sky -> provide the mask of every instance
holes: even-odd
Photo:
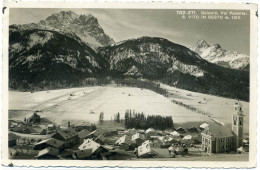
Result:
[[[99,23],[106,33],[117,42],[132,38],[137,38],[143,36],[160,37],[165,38],[173,42],[189,47],[193,46],[198,40],[205,40],[211,45],[220,44],[223,49],[236,51],[240,53],[249,55],[250,47],[250,20],[249,15],[245,16],[242,16],[240,20],[223,20],[201,19],[182,19],[181,15],[177,15],[176,9],[89,9],[83,8],[79,9],[49,8],[40,8],[36,9],[28,8],[14,8],[10,10],[9,25],[14,24],[19,24],[36,23],[46,18],[52,14],[62,11],[66,11],[70,10],[78,14],[92,14],[97,18]],[[200,13],[200,9],[195,12]]]

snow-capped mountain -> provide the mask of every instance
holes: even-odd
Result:
[[[98,48],[99,47],[109,45],[114,43],[114,40],[107,35],[99,24],[97,18],[90,14],[84,15],[78,15],[75,13],[71,11],[61,11],[61,12],[53,14],[48,17],[44,20],[39,21],[39,23],[35,23],[20,25],[14,25],[18,28],[22,30],[31,29],[36,29],[51,30],[59,32],[64,34],[73,36],[76,35],[83,41],[93,48],[94,49]]]
[[[220,45],[218,44],[213,45],[209,45],[205,40],[199,40],[194,46],[190,48],[193,51],[197,53],[204,59],[212,63],[228,68],[240,70],[248,70],[249,68],[249,56],[242,54],[237,53],[239,52],[233,51],[229,51],[222,49]]]

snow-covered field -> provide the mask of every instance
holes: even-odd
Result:
[[[163,116],[167,116],[171,115],[175,124],[188,124],[192,123],[195,125],[206,122],[211,123],[213,122],[208,115],[203,115],[199,113],[193,112],[185,108],[171,102],[172,99],[182,102],[205,112],[208,112],[211,117],[227,124],[231,124],[231,116],[233,112],[233,107],[235,100],[192,92],[171,87],[162,84],[161,87],[168,89],[169,93],[173,93],[168,98],[149,90],[130,87],[101,86],[93,87],[76,88],[55,90],[43,91],[33,93],[12,91],[9,92],[9,118],[22,120],[26,117],[30,116],[34,111],[39,110],[39,114],[44,117],[59,124],[65,124],[69,121],[87,121],[94,122],[98,121],[99,115],[100,112],[104,112],[104,120],[111,120],[118,111],[123,119],[126,108],[127,109],[135,110],[137,112],[142,112],[146,114],[158,114]],[[245,133],[248,133],[248,122],[249,102],[242,102],[245,116]],[[94,112],[94,114],[90,114],[90,110]]]
[[[118,87],[108,86],[106,87],[91,87],[55,90],[30,93],[26,92],[18,92],[10,91],[9,94],[9,118],[14,119],[25,119],[23,118],[32,114],[32,111],[39,110],[43,110],[39,114],[57,123],[62,123],[73,120],[94,122],[98,121],[99,113],[104,111],[104,120],[112,120],[115,113],[121,113],[121,117],[124,117],[125,110],[128,109],[134,110],[137,112],[143,112],[147,115],[149,114],[170,115],[173,117],[174,123],[211,121],[208,117],[188,110],[173,103],[168,99],[152,91],[144,89],[128,87]],[[90,114],[91,109],[96,114]],[[69,95],[73,93],[73,97]],[[27,111],[20,111],[22,110],[29,110]],[[20,116],[17,112],[21,113]]]
[[[162,84],[161,85],[160,87],[167,89],[169,93],[173,94],[169,96],[169,99],[175,99],[173,100],[179,101],[196,108],[198,110],[203,112],[207,112],[210,117],[220,121],[224,123],[226,125],[230,125],[231,123],[232,116],[234,109],[234,105],[237,100],[205,94],[195,92],[191,92],[186,90],[180,89],[166,85]],[[243,109],[243,114],[245,115],[244,120],[244,132],[248,134],[249,126],[249,102],[239,101],[242,105]]]

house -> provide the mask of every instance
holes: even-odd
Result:
[[[204,123],[200,125],[200,130],[204,131],[203,130],[207,127],[210,126],[206,123]]]
[[[170,133],[170,135],[175,136],[180,136],[180,133],[176,131],[174,131]]]
[[[101,135],[103,135],[103,131],[102,133],[101,131],[97,129],[98,130],[95,130],[89,133],[86,137],[87,138],[96,138],[100,136]]]
[[[38,159],[58,159],[58,156],[59,150],[54,148],[46,148],[42,150],[41,150],[35,158]]]
[[[85,140],[90,133],[87,129],[85,129],[81,130],[78,134],[80,144],[81,143],[85,142],[84,141],[84,138]]]
[[[89,149],[79,150],[75,152],[72,156],[74,159],[84,159],[89,158],[92,154],[92,149],[91,148]]]
[[[11,133],[9,133],[8,136],[8,145],[9,147],[14,146],[17,144],[17,136],[15,134]]]
[[[201,149],[207,153],[209,154],[216,153],[226,152],[234,150],[235,147],[234,142],[234,135],[231,129],[221,125],[211,125],[207,127],[206,127],[201,134],[202,138],[202,142]]]
[[[119,135],[123,135],[125,131],[125,129],[123,128],[117,128],[117,134]]]
[[[90,131],[92,126],[93,125],[89,122],[83,122],[81,123],[76,125],[75,128],[76,131],[79,132],[85,129]]]
[[[41,120],[40,116],[37,114],[37,111],[32,114],[34,115],[32,115],[28,118],[27,118],[26,122],[32,123],[35,124],[39,124]]]
[[[73,129],[72,128],[68,128],[68,129],[61,130],[55,133],[52,137],[53,138],[57,139],[64,142],[65,144],[65,148],[70,148],[74,146],[74,145],[79,143],[79,140],[77,132]]]
[[[138,157],[145,157],[153,154],[151,149],[151,145],[149,140],[146,140],[148,141],[143,142],[141,146],[138,147]]]
[[[119,146],[120,149],[125,150],[127,150],[125,151],[129,150],[132,143],[131,138],[131,136],[127,135],[123,135],[125,136],[120,137],[116,142],[115,144]]]
[[[65,143],[64,142],[54,138],[48,138],[50,139],[46,139],[37,143],[36,145],[35,143],[34,149],[39,150],[47,148],[54,148],[58,150],[59,152],[63,150],[64,148]]]
[[[199,141],[191,136],[192,135],[186,135],[186,137],[185,135],[181,141],[181,143],[186,145],[197,144],[199,143]]]
[[[178,127],[176,130],[177,132],[182,133],[186,133],[186,132],[182,127]]]
[[[21,133],[26,134],[30,134],[31,132],[27,127],[27,126],[21,124],[21,125],[10,129],[10,131]]]
[[[96,142],[103,145],[104,144],[105,144],[106,139],[107,138],[102,135],[98,136],[95,140],[95,142]]]
[[[194,133],[198,133],[198,129],[197,128],[193,126],[193,127],[188,128],[188,132]]]
[[[37,135],[45,135],[46,133],[46,129],[44,129],[39,126],[32,126],[34,127],[29,127],[28,129],[30,132],[30,134]]]
[[[133,135],[132,134],[131,140],[135,142],[137,146],[143,145],[142,144],[145,140],[145,136],[143,134],[137,133]]]
[[[146,135],[149,136],[156,136],[157,135],[156,130],[152,128],[148,128],[145,132]]]
[[[138,147],[138,151],[137,153],[138,157],[151,157],[155,155],[152,150],[152,146],[150,141],[148,140],[146,140],[142,145]]]
[[[136,129],[132,128],[134,129],[129,129],[125,132],[123,133],[126,135],[132,136],[133,135],[137,133]]]
[[[102,146],[96,142],[91,139],[86,139],[78,148],[79,150],[75,152],[76,153],[72,156],[75,158],[80,159],[84,159],[88,158],[92,156],[96,156],[97,157],[100,153],[105,152],[109,151],[108,150],[107,148]]]

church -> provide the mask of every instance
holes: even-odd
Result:
[[[232,151],[237,151],[235,150],[243,145],[243,117],[244,117],[242,109],[240,102],[236,102],[234,106],[234,111],[232,117],[232,129],[229,128],[221,125],[210,125],[203,130],[201,134],[202,138],[202,140],[201,149],[210,155],[213,153],[222,153]]]

